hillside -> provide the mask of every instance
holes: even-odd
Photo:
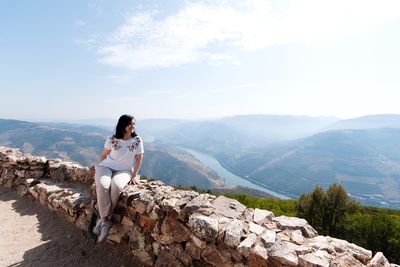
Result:
[[[145,176],[159,179],[170,185],[187,185],[189,186],[194,185],[203,188],[211,188],[223,185],[223,180],[219,177],[217,173],[204,165],[191,155],[181,150],[172,147],[156,145],[147,143],[145,152],[145,160],[143,161],[141,174]]]
[[[370,115],[351,119],[338,121],[322,129],[325,131],[331,130],[348,129],[363,129],[386,128],[400,128],[400,115],[392,114],[384,114],[380,115]]]
[[[227,166],[231,166],[232,171],[271,188],[280,190],[296,198],[304,192],[310,191],[316,185],[327,186],[338,181],[342,183],[350,194],[363,204],[385,207],[400,208],[400,129],[382,128],[384,129],[356,130],[341,130],[324,132],[304,139],[258,149],[253,151],[233,156],[219,157]]]
[[[0,145],[15,147],[22,149],[23,152],[55,158],[60,158],[71,161],[77,162],[85,166],[90,165],[97,161],[99,153],[101,152],[104,142],[104,137],[108,134],[104,129],[91,126],[78,126],[74,124],[37,123],[11,120],[0,120]]]
[[[0,145],[18,148],[25,153],[73,161],[85,166],[93,165],[97,160],[103,148],[105,137],[112,133],[99,127],[85,125],[69,124],[47,123],[37,123],[13,120],[0,120]],[[196,159],[186,152],[164,146],[157,146],[145,143],[145,158],[141,170],[141,174],[149,177],[156,177],[172,185],[195,185],[201,187],[214,187],[221,184],[221,179],[214,171],[203,165]]]

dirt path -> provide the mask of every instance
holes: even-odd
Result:
[[[133,258],[124,253],[115,245],[106,243],[98,245],[87,234],[68,222],[58,214],[41,205],[31,197],[19,197],[16,192],[4,188],[0,186],[0,266],[108,266],[142,266],[135,263]]]

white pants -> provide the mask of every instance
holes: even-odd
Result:
[[[99,209],[100,217],[104,218],[111,215],[118,202],[120,194],[123,188],[127,185],[131,178],[131,171],[115,171],[107,167],[101,166],[96,166],[95,176],[97,199]]]

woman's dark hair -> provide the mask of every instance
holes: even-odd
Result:
[[[133,121],[135,121],[135,119],[133,116],[124,114],[126,115],[122,115],[119,119],[116,127],[116,131],[114,137],[118,139],[122,139],[124,136],[125,132],[125,128]],[[137,135],[135,131],[131,133],[132,138],[133,137],[136,137]]]

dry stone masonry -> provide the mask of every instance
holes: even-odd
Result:
[[[383,254],[379,252],[374,255],[368,250],[343,240],[320,235],[303,219],[283,216],[275,217],[271,211],[247,208],[238,201],[221,196],[217,197],[192,191],[175,190],[159,181],[143,181],[138,185],[130,185],[125,188],[113,218],[115,222],[110,231],[109,241],[128,246],[130,253],[140,259],[145,266],[252,266],[256,267],[269,266],[305,266],[309,267],[356,266],[398,266],[389,263]],[[94,168],[86,168],[67,162],[22,154],[19,150],[0,146],[0,185],[17,190],[21,196],[29,194],[52,210],[59,212],[70,222],[87,231],[93,211],[96,207],[94,184]]]

